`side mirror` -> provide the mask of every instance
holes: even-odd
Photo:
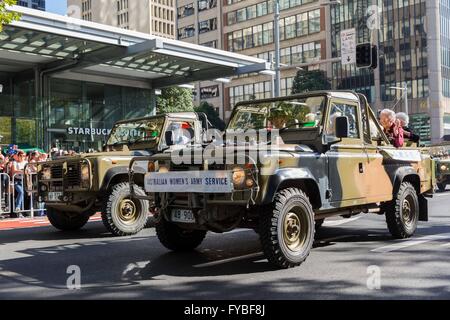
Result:
[[[167,146],[173,146],[174,144],[174,132],[172,131],[169,131],[165,132],[165,141]]]
[[[344,138],[348,138],[349,136],[349,122],[348,117],[344,116],[340,116],[335,119],[336,123],[335,122],[336,133],[336,137],[341,139]]]

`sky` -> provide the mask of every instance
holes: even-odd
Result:
[[[65,15],[67,11],[67,0],[46,0],[46,11],[59,14],[61,15]]]

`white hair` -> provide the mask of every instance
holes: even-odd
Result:
[[[397,119],[398,119],[404,122],[406,127],[407,126],[409,125],[409,120],[410,120],[408,115],[407,114],[403,112],[400,112],[396,114]]]
[[[397,119],[396,118],[396,116],[395,112],[390,109],[385,109],[380,112],[380,118],[384,115],[393,120]]]

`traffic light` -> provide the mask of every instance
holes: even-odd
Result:
[[[365,43],[361,44],[358,44],[356,48],[356,64],[358,68],[369,68],[376,69],[378,65],[378,50],[377,46],[373,45],[370,43]]]

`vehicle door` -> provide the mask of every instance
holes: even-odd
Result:
[[[361,113],[358,101],[334,98],[330,100],[324,130],[325,138],[326,142],[330,144],[329,150],[326,154],[328,158],[329,182],[329,190],[331,193],[331,205],[336,208],[360,205],[365,203],[365,195],[363,185],[364,164],[367,160],[367,155],[364,148],[361,119]],[[335,127],[336,117],[347,116],[349,123],[349,137],[341,139],[337,139]]]
[[[392,179],[389,175],[387,169],[387,165],[384,161],[384,156],[382,155],[380,147],[389,148],[389,142],[385,136],[381,127],[374,114],[368,105],[361,107],[363,118],[363,123],[365,150],[367,154],[367,160],[363,167],[364,182],[362,186],[366,195],[368,203],[372,203],[388,201],[392,199]]]

